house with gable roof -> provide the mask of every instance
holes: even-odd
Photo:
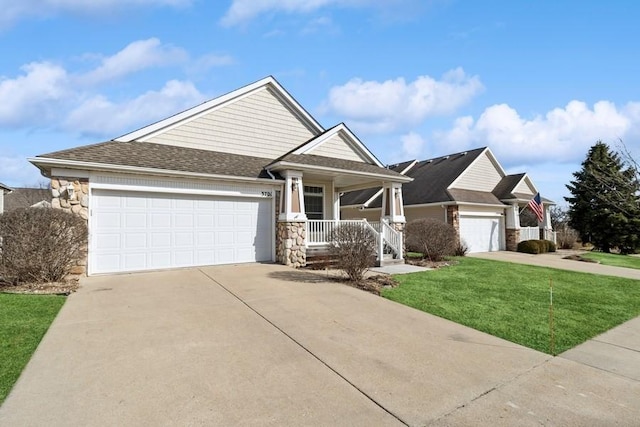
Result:
[[[472,253],[516,249],[518,243],[523,240],[544,238],[555,240],[550,219],[549,209],[555,202],[543,198],[544,218],[538,227],[520,227],[520,212],[538,192],[531,178],[525,173],[508,175],[488,147],[473,149],[421,161],[413,160],[390,166],[391,170],[413,178],[412,182],[405,184],[402,193],[405,216],[407,221],[423,218],[432,218],[451,224]],[[345,193],[341,201],[342,219],[378,218],[384,203],[381,196],[382,192],[380,187]]]
[[[51,181],[52,205],[86,219],[89,231],[87,275],[246,262],[275,261],[295,267],[305,265],[307,248],[325,245],[332,229],[340,223],[340,193],[371,188],[381,189],[387,208],[379,211],[382,223],[359,222],[374,232],[379,242],[378,260],[383,261],[382,247],[396,259],[402,260],[402,228],[405,221],[402,202],[402,184],[412,181],[411,177],[386,168],[355,134],[343,123],[326,129],[314,118],[271,76],[109,141],[44,154],[28,159]]]

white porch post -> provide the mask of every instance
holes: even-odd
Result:
[[[384,183],[383,185],[381,219],[385,219],[392,223],[405,223],[406,221],[404,211],[402,192],[402,188],[400,183]]]
[[[279,221],[306,221],[307,219],[304,208],[304,201],[302,176],[302,172],[287,170],[282,172],[285,179],[285,183],[282,196],[284,201],[283,210],[279,216]]]
[[[541,230],[542,235],[541,238],[546,239],[553,240],[548,238],[551,237],[552,226],[550,214],[550,208],[547,204],[543,204],[543,208],[544,210],[543,215],[543,221],[539,223],[539,227],[542,231]]]
[[[332,196],[333,216],[332,216],[334,221],[339,221],[340,219],[340,193],[336,191],[335,183],[336,182],[332,181],[331,188]]]
[[[506,249],[510,251],[516,251],[520,238],[520,211],[518,203],[514,203],[507,207],[506,210],[505,231]]]
[[[306,265],[306,253],[307,219],[304,207],[302,173],[301,171],[286,170],[280,173],[285,179],[281,199],[282,211],[279,216],[276,228],[276,257],[279,263],[295,267],[300,267]]]

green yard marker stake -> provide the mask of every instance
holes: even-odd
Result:
[[[550,351],[551,355],[555,356],[555,341],[554,330],[553,307],[553,290],[552,279],[550,276],[549,280],[550,288],[550,294],[549,317],[550,339]]]

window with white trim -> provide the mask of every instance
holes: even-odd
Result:
[[[324,188],[320,186],[310,186],[304,185],[304,200],[305,212],[308,219],[312,219],[320,220],[324,219]]]

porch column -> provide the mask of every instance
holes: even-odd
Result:
[[[404,259],[404,254],[406,250],[405,245],[404,232],[406,220],[404,213],[404,208],[401,183],[384,183],[383,186],[382,200],[381,221],[387,221],[396,231],[400,233],[400,246],[402,247],[401,252],[398,256],[400,260]]]
[[[307,219],[304,208],[302,173],[301,171],[286,170],[280,173],[285,179],[285,181],[280,203],[281,205],[277,226],[276,235],[276,258],[279,263],[295,267],[300,267],[306,265],[306,223]]]
[[[386,219],[390,223],[405,223],[406,221],[404,213],[404,209],[402,193],[402,188],[400,183],[384,183],[383,186],[382,200],[381,219]]]
[[[332,218],[335,222],[340,220],[340,194],[337,190],[336,192],[335,182],[332,181],[331,190],[332,194],[332,198],[333,214]]]
[[[506,208],[506,219],[505,223],[506,229],[506,249],[509,251],[516,251],[520,236],[520,229],[519,206],[517,203],[513,203],[513,204]]]
[[[551,234],[552,230],[552,226],[550,214],[550,208],[547,204],[543,204],[543,221],[538,224],[540,231],[540,239],[553,240]]]

